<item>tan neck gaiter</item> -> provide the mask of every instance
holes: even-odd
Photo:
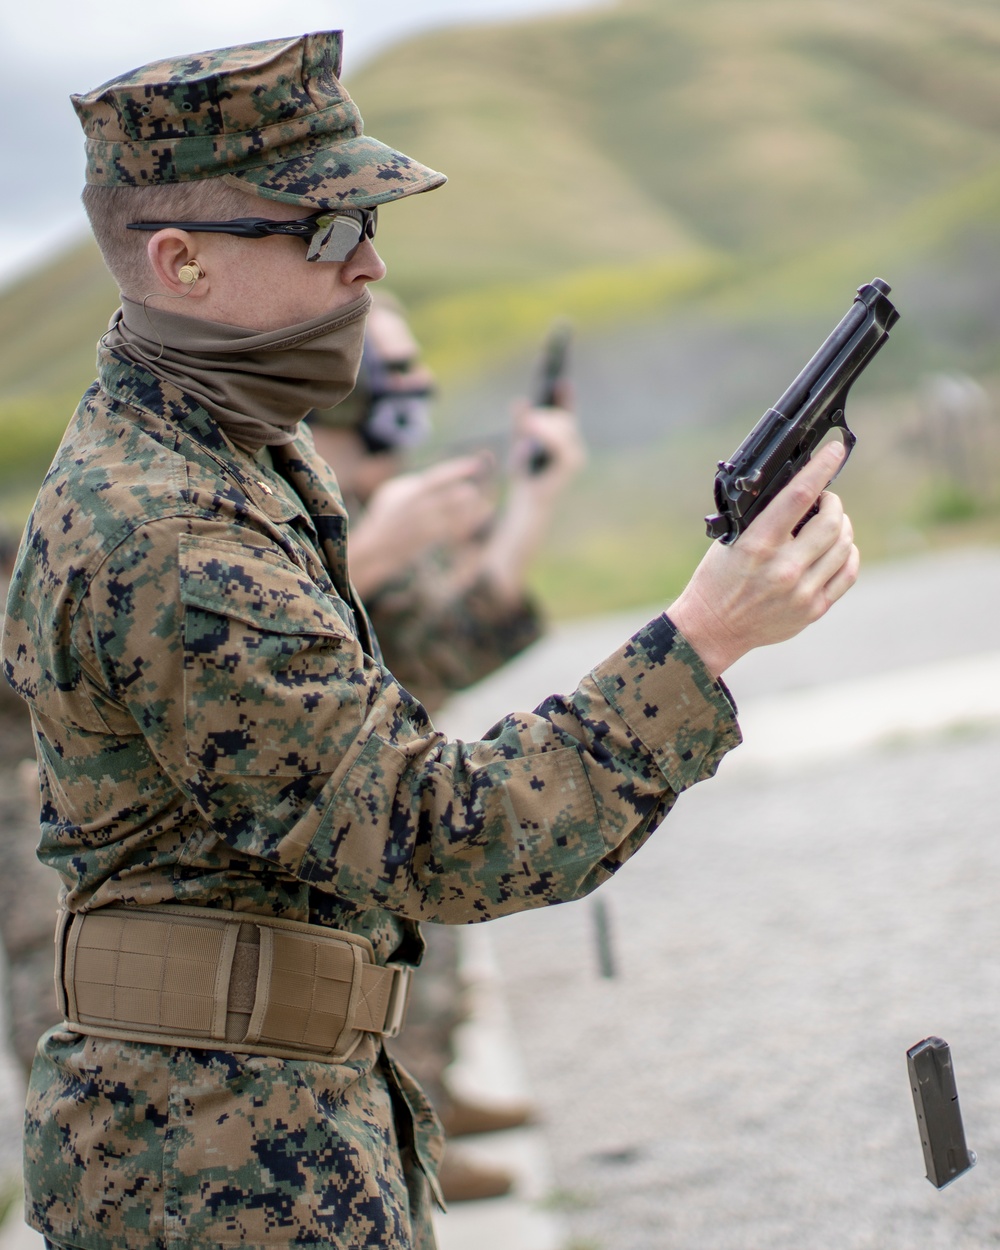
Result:
[[[179,315],[124,297],[102,341],[107,348],[193,397],[214,418],[231,441],[252,452],[293,441],[298,423],[311,409],[334,407],[353,390],[361,360],[366,317],[372,300],[368,291],[360,299],[312,320],[279,330],[257,331]]]

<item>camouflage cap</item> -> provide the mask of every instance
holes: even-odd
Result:
[[[362,118],[341,82],[342,31],[328,31],[287,39],[259,42],[151,63],[107,82],[90,93],[71,97],[87,137],[87,183],[106,186],[142,186],[224,176],[245,190],[265,198],[317,208],[370,207],[442,185],[446,177],[363,133]]]

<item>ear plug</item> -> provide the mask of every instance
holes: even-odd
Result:
[[[192,261],[182,266],[179,270],[177,275],[180,282],[187,286],[193,285],[200,277],[204,276],[201,268],[197,261]]]

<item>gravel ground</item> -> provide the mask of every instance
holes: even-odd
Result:
[[[868,741],[853,753],[798,752],[797,764],[768,768],[733,753],[715,780],[684,795],[663,828],[599,895],[609,918],[618,976],[599,975],[596,899],[504,920],[488,926],[522,1054],[550,1147],[557,1203],[571,1229],[573,1250],[774,1250],[971,1250],[1000,1244],[1000,1072],[993,1058],[1000,999],[1000,910],[997,906],[1000,854],[993,780],[1000,758],[1000,729],[964,721],[938,733],[907,735],[904,709],[895,743]],[[854,592],[825,620],[794,642],[749,656],[728,675],[750,728],[762,699],[774,712],[783,691],[804,722],[792,734],[817,735],[807,709],[825,707],[839,676],[885,690],[887,674],[935,699],[952,658],[983,657],[982,682],[993,682],[1000,606],[1000,554],[984,551],[927,557],[868,571]],[[952,1045],[969,1144],[979,1154],[979,1166],[940,1193],[926,1181],[905,1063],[906,1048],[935,1033]],[[562,689],[599,641],[609,650],[626,618],[599,627],[569,626],[537,652],[452,708],[451,732],[470,737],[504,708],[532,705],[538,683]],[[996,693],[983,691],[983,703],[995,717]],[[866,708],[860,704],[859,739],[866,735]],[[951,670],[967,680],[976,663]]]
[[[684,796],[662,832],[601,892],[611,921],[618,977],[599,977],[593,900],[498,922],[493,937],[531,1084],[543,1111],[561,1201],[578,1245],[611,1250],[908,1250],[931,1245],[956,1250],[1000,1245],[996,1172],[1000,1155],[1000,1073],[995,1059],[1000,977],[1000,913],[996,898],[1000,861],[993,779],[1000,753],[1000,733],[970,739],[946,737],[780,777],[725,776]],[[905,1049],[931,1033],[951,1042],[969,1143],[979,1153],[979,1167],[940,1193],[926,1181],[906,1071]]]

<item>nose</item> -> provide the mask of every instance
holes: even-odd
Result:
[[[343,278],[347,282],[359,282],[366,283],[379,281],[386,276],[386,267],[370,239],[366,237],[361,241],[348,261],[344,262]]]

